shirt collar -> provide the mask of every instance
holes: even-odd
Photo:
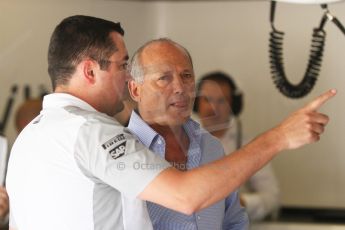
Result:
[[[67,93],[54,93],[44,96],[43,103],[43,109],[54,108],[58,107],[62,108],[68,106],[74,106],[82,109],[88,111],[97,111],[97,110],[87,103],[79,98]]]
[[[201,135],[200,124],[190,118],[189,118],[185,124],[183,125],[184,129],[186,132],[189,138],[191,143],[195,141],[199,143],[200,141],[199,142]]]
[[[133,110],[129,121],[128,128],[132,133],[134,133],[145,146],[150,147],[154,139],[160,135],[148,125],[137,113]]]
[[[129,121],[128,127],[139,139],[145,146],[150,147],[153,143],[160,135],[153,129],[134,111],[133,110]],[[196,143],[197,147],[200,142],[201,135],[200,124],[189,118],[185,124],[183,126],[190,140],[190,145],[193,147]]]

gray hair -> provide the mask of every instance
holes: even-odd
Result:
[[[180,48],[184,51],[189,59],[192,66],[193,68],[193,64],[191,56],[189,52],[186,48],[174,41],[168,38],[158,38],[160,39],[156,39],[148,41],[135,52],[131,60],[130,65],[131,66],[130,73],[134,80],[138,83],[143,83],[144,79],[144,70],[141,61],[141,55],[144,49],[152,44],[157,43],[168,43]]]

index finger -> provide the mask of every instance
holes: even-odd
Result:
[[[304,109],[311,111],[315,111],[317,110],[326,102],[331,98],[336,95],[337,92],[336,89],[332,89],[322,94],[312,101],[305,106]]]

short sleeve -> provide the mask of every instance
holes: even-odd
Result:
[[[84,174],[96,182],[101,182],[109,185],[129,197],[137,197],[152,180],[161,172],[171,166],[168,162],[153,153],[145,147],[125,128],[121,126],[116,122],[110,119],[93,119],[88,121],[80,128],[76,143],[74,156],[77,163]]]

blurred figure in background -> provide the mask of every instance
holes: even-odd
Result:
[[[0,230],[6,230],[8,229],[9,211],[9,200],[7,192],[5,186],[4,188],[4,183],[6,172],[7,163],[8,149],[8,142],[6,138],[0,134]]]
[[[233,79],[228,75],[222,72],[211,72],[201,78],[197,86],[197,96],[194,106],[194,110],[199,116],[202,126],[213,135],[217,137],[221,142],[226,154],[231,153],[242,146],[242,129],[239,117],[243,106],[243,95],[238,89]],[[251,220],[256,221],[271,217],[276,217],[279,206],[279,189],[277,181],[270,164],[268,164],[248,180],[241,189],[240,195],[241,203],[245,206]]]
[[[42,99],[30,99],[23,102],[19,107],[16,112],[15,117],[15,125],[18,135],[26,125],[34,118],[39,114],[42,108]],[[0,230],[4,229],[8,229],[8,224],[9,204],[9,198],[5,187],[0,186]],[[7,143],[6,139],[0,136],[0,155],[2,160],[7,160],[2,157],[3,153],[7,155]],[[1,166],[6,168],[6,164]],[[4,174],[2,177],[5,177],[5,172]],[[6,171],[6,169],[3,170]]]
[[[8,222],[9,204],[9,199],[6,190],[3,186],[0,186],[0,229],[8,229]]]
[[[38,116],[42,108],[42,99],[40,98],[38,99],[29,99],[23,102],[19,107],[16,112],[15,117],[15,126],[18,133],[18,134],[24,129],[26,125],[32,121],[36,116]]]

